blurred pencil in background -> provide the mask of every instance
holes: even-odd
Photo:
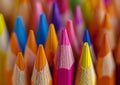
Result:
[[[4,82],[5,74],[5,66],[6,60],[7,52],[6,52],[8,47],[8,43],[9,39],[8,41],[9,37],[8,34],[7,29],[4,18],[2,14],[0,14],[0,85],[4,85],[5,80]]]
[[[108,39],[107,34],[104,34],[104,36],[102,40],[102,46],[101,46],[99,51],[97,55],[97,59],[98,57],[96,65],[97,81],[97,85],[115,85],[116,77],[116,71],[115,64],[112,53]]]
[[[26,84],[28,85],[32,85],[30,83],[33,70],[35,59],[36,58],[37,46],[35,36],[33,30],[29,30],[29,32],[27,42],[25,49],[25,55],[24,53],[25,60],[26,69],[25,67],[26,74],[25,72],[26,75],[26,79],[27,81]]]
[[[5,85],[12,85],[12,82],[13,70],[17,56],[17,54],[20,50],[21,51],[18,41],[17,37],[15,32],[12,32],[11,37],[9,43],[7,54],[7,59],[5,69]]]

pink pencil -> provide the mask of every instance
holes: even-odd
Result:
[[[78,48],[80,48],[76,37],[75,34],[73,26],[73,24],[72,20],[68,20],[66,26],[67,31],[70,42],[73,49],[73,51],[75,55],[74,54],[75,60],[80,60],[78,58],[80,54],[80,49]]]
[[[39,0],[35,0],[33,6],[33,15],[32,20],[33,18],[31,25],[32,23],[32,25],[34,29],[34,31],[37,31],[38,26],[39,22],[39,19],[40,15],[43,11],[41,3]]]
[[[73,83],[74,66],[74,62],[75,63],[71,47],[68,37],[65,27],[61,32],[61,34],[57,50],[55,57],[54,64],[55,64],[54,69],[54,85],[72,85]]]
[[[75,22],[75,30],[76,36],[78,40],[79,45],[82,46],[83,46],[83,37],[85,28],[84,21],[82,15],[81,9],[80,6],[76,6],[75,11],[74,24]],[[81,49],[82,49],[82,48],[81,47]]]

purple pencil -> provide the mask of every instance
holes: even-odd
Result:
[[[65,27],[61,32],[61,34],[57,50],[55,57],[54,64],[55,64],[54,69],[54,75],[55,73],[54,78],[54,85],[72,85],[73,83],[74,68],[74,63],[75,63],[71,47],[68,37]]]

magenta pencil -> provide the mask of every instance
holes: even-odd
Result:
[[[54,75],[55,73],[54,78],[54,85],[72,85],[73,83],[74,66],[74,59],[70,43],[68,37],[65,27],[61,32],[61,34],[57,50],[55,57],[54,64],[55,64],[54,69]]]
[[[58,4],[60,10],[61,16],[62,14],[62,18],[64,25],[66,23],[68,19],[72,19],[72,13],[69,7],[69,0],[56,0]]]
[[[78,40],[79,45],[82,46],[83,46],[83,37],[85,28],[84,21],[82,16],[82,12],[81,11],[80,6],[76,6],[75,11],[74,24],[75,22],[75,30],[76,36]],[[82,49],[82,48],[81,47],[81,49]]]
[[[80,49],[76,36],[74,31],[73,24],[72,20],[68,20],[66,26],[67,31],[70,42],[72,47],[75,59],[76,60],[80,60],[78,58],[80,54]]]

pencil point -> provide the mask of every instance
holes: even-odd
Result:
[[[46,18],[46,17],[43,13],[40,15],[40,19],[38,28],[36,36],[37,45],[42,44],[44,45],[46,41],[46,39],[48,35],[48,24]]]
[[[17,16],[15,25],[14,29],[14,33],[15,32],[19,43],[22,51],[23,53],[24,51],[27,39],[27,35],[24,24],[22,18],[23,17]]]
[[[40,44],[38,48],[37,55],[35,63],[35,68],[38,70],[36,71],[40,71],[45,67],[46,63],[46,56],[44,50],[43,45]]]
[[[3,16],[0,12],[0,36],[1,36],[5,28],[5,21]]]
[[[106,29],[111,30],[112,26],[110,21],[110,17],[109,14],[106,13],[103,21],[103,28]]]
[[[35,36],[33,30],[29,30],[28,41],[27,39],[27,44],[26,44],[28,47],[29,48],[33,51],[32,52],[36,54],[37,46]]]
[[[107,34],[104,34],[102,42],[102,46],[100,48],[98,54],[98,56],[103,57],[105,57],[110,51],[110,45],[108,39]]]
[[[92,62],[91,56],[88,44],[89,43],[85,42],[83,47],[82,52],[80,59],[80,63],[81,67],[85,68],[89,68],[91,66]]]
[[[10,46],[12,51],[17,57],[17,53],[21,50],[20,49],[19,45],[15,32],[13,32],[11,33]]]
[[[83,41],[88,43],[89,47],[90,46],[93,44],[91,42],[89,33],[87,29],[85,29],[84,34],[84,36]]]
[[[23,56],[21,52],[19,52],[17,56],[16,63],[20,70],[24,70],[25,68],[25,64]]]
[[[56,1],[53,5],[52,12],[52,17],[51,22],[55,25],[55,29],[57,33],[59,32],[62,27],[62,22],[61,17],[58,6],[57,2]]]
[[[69,45],[70,44],[68,36],[66,29],[65,27],[61,32],[59,43],[59,45]]]
[[[76,24],[84,23],[83,22],[81,10],[79,5],[77,5],[75,9],[75,20]]]
[[[48,35],[48,37],[46,41],[47,45],[49,44],[49,45],[52,50],[52,47],[55,47],[53,45],[57,46],[56,45],[58,44],[57,35],[55,31],[54,24],[50,24]]]

